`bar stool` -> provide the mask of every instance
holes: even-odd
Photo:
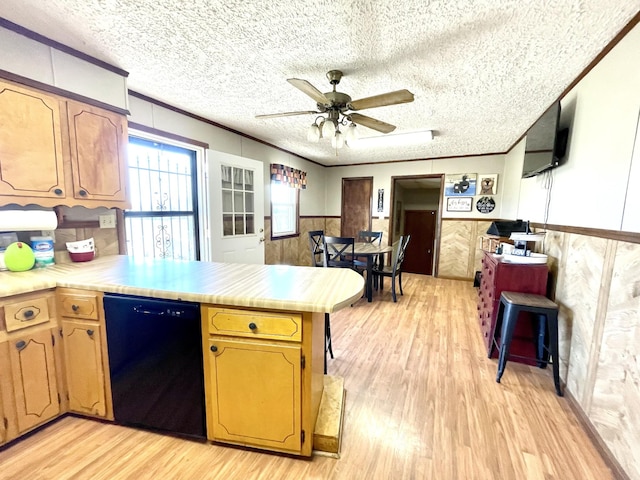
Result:
[[[547,352],[552,358],[553,373],[555,388],[558,396],[563,396],[560,384],[559,372],[558,341],[558,305],[544,296],[526,293],[502,291],[496,325],[497,328],[502,318],[501,341],[499,352],[498,368],[496,382],[500,383],[508,359],[510,346],[517,321],[520,312],[526,312],[537,315],[539,320],[536,358],[539,367],[544,368],[548,361],[545,357]],[[496,328],[493,335],[492,344],[489,354],[490,359],[496,340]],[[548,348],[545,342],[547,327],[549,335],[549,343]]]

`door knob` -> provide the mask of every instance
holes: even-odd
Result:
[[[259,240],[260,243],[263,243],[265,240],[264,236],[263,238],[262,236]]]

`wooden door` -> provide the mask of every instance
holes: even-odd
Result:
[[[60,107],[60,102],[57,97],[0,81],[0,195],[24,197],[43,197],[66,198],[63,162]]]
[[[433,265],[437,212],[434,210],[407,210],[404,212],[405,218],[405,235],[412,235],[408,244],[403,265],[403,271],[413,273],[432,275],[433,269]]]
[[[127,169],[126,156],[128,140],[127,135],[127,122],[124,116],[103,109],[72,101],[67,101],[67,109],[71,155],[71,160],[74,190],[73,197],[80,200],[104,200],[118,202],[127,202]]]
[[[53,341],[54,330],[45,330],[19,337],[10,341],[9,349],[19,432],[23,432],[58,415],[60,410],[58,392],[56,380],[56,369],[54,360]]]
[[[215,440],[293,452],[301,452],[301,349],[299,345],[283,345],[246,340],[230,340],[215,336],[209,342],[210,379],[214,401],[210,402],[213,411],[208,413],[211,440]]]
[[[62,323],[65,346],[65,358],[68,388],[69,392],[69,407],[72,411],[105,417],[106,411],[103,364],[102,357],[102,334],[100,325],[95,322],[63,319]]]
[[[372,212],[373,177],[368,177],[364,178],[342,178],[342,185],[341,229],[341,236],[346,237],[357,237],[359,231],[364,230],[371,230]]]

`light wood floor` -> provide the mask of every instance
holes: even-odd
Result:
[[[319,456],[306,460],[184,440],[142,431],[68,416],[0,452],[0,479],[96,480],[191,479],[521,479],[607,479],[613,477],[565,401],[555,395],[550,371],[508,363],[501,385],[495,382],[496,360],[486,359],[476,321],[476,292],[469,282],[458,282],[406,274],[404,295],[394,304],[389,293],[377,294],[370,305],[363,299],[331,317],[335,358],[329,362],[329,373],[344,377],[347,393],[341,459]]]

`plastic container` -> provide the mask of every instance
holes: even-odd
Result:
[[[54,252],[54,242],[52,237],[48,236],[30,236],[31,246],[35,256],[35,268],[42,268],[55,265]]]
[[[70,242],[66,242],[66,247],[69,252],[78,253],[93,252],[95,249],[94,241],[93,237],[88,239],[79,241]]]
[[[95,251],[85,252],[78,252],[76,253],[69,251],[69,255],[72,261],[75,262],[83,262],[90,261],[94,258],[95,254]]]

